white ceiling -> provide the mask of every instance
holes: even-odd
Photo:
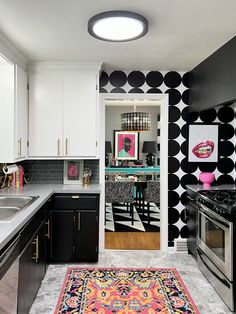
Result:
[[[103,61],[106,69],[149,70],[174,70],[185,71],[193,68],[222,45],[236,35],[236,0],[230,0],[121,0],[117,1],[107,0],[0,0],[0,32],[31,61]],[[133,42],[117,43],[103,42],[91,37],[87,31],[87,22],[94,14],[110,10],[129,10],[143,15],[149,20],[149,31],[146,36]]]

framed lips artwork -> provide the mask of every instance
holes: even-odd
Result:
[[[218,155],[219,133],[219,124],[215,123],[211,124],[198,123],[189,125],[189,130],[188,153],[188,162],[218,162]]]

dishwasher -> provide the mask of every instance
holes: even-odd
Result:
[[[19,235],[5,248],[1,251],[0,256],[0,314],[17,314],[17,305],[18,283],[19,259]]]

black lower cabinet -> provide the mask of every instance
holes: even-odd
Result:
[[[23,251],[20,256],[19,263],[19,270],[18,293],[18,314],[24,314],[28,313],[40,286],[46,271],[46,262],[45,239],[45,223],[43,222],[42,224],[30,240]]]
[[[54,205],[54,209],[51,214],[51,262],[66,262],[85,261],[96,262],[98,259],[98,244],[99,216],[98,212],[99,206],[99,195],[91,194],[74,195],[66,194],[59,194],[55,196]]]
[[[73,210],[54,210],[51,214],[51,257],[52,261],[57,262],[67,261],[69,262],[74,260],[74,227],[75,215]]]
[[[75,243],[76,243],[75,250],[75,254],[76,260],[81,261],[98,261],[98,216],[97,211],[80,210],[76,212],[76,218],[77,224],[76,222]]]

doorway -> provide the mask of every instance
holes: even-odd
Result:
[[[167,177],[168,179],[167,164],[168,157],[167,153],[168,135],[167,129],[168,131],[168,95],[158,94],[153,95],[133,94],[106,94],[101,96],[100,118],[103,126],[102,131],[103,145],[101,145],[101,157],[100,169],[102,189],[101,200],[100,229],[100,249],[108,248],[111,249],[123,249],[112,244],[114,236],[117,238],[118,246],[123,244],[122,242],[126,243],[130,242],[130,248],[123,248],[124,249],[159,249],[166,251],[168,246],[167,243],[168,234],[167,199]],[[112,230],[105,232],[105,199],[104,195],[105,181],[105,154],[105,140],[112,142],[112,147],[114,147],[114,135],[110,132],[112,127],[119,130],[120,128],[120,123],[114,122],[114,126],[108,126],[106,122],[106,108],[111,113],[132,112],[134,103],[138,111],[145,110],[145,112],[149,110],[154,114],[150,114],[155,121],[160,114],[160,121],[158,121],[158,126],[160,129],[160,171],[159,175],[160,181],[160,192],[161,196],[160,201],[159,208],[154,209],[153,213],[158,210],[160,211],[156,213],[156,218],[159,214],[159,224],[156,219],[155,225],[159,227],[160,232],[156,232],[158,228],[153,232],[144,232],[140,230],[130,232],[115,232]],[[141,141],[141,145],[139,148],[139,152],[142,159],[146,158],[142,153],[142,146],[145,139],[145,134]],[[138,243],[137,239],[140,239],[140,243],[143,243],[143,246],[135,247],[133,245]],[[142,228],[142,223],[136,221],[136,227],[143,229]],[[114,214],[118,217],[122,208],[118,208],[118,212]],[[127,223],[119,223],[120,226],[127,226]],[[111,221],[107,229],[111,228],[113,222]],[[136,209],[135,216],[137,219],[139,215]],[[108,123],[112,124],[112,119],[110,118]],[[128,215],[124,211],[123,217]],[[109,129],[110,134],[106,135]],[[157,127],[155,131],[157,137]]]

